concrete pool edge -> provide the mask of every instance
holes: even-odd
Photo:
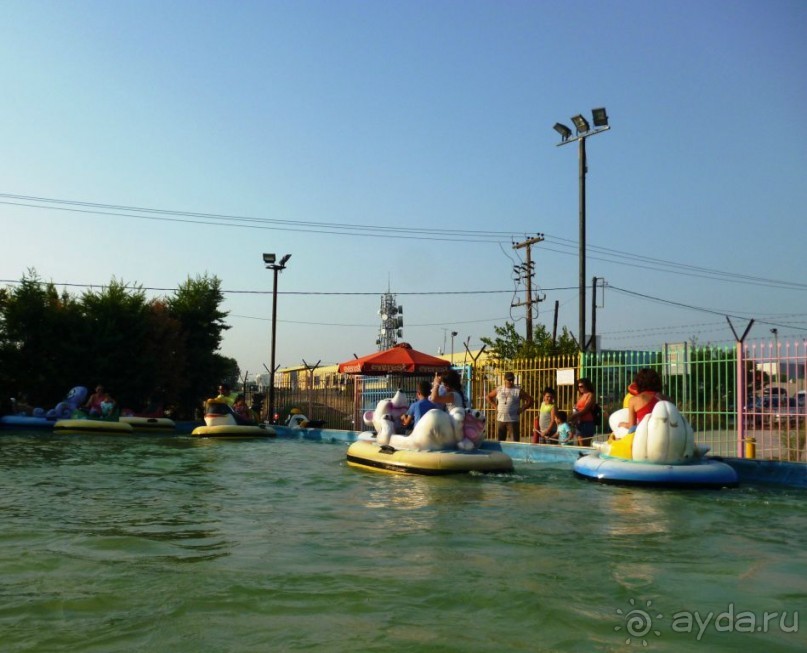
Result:
[[[741,483],[768,484],[807,488],[807,464],[803,463],[743,459],[727,457],[713,457],[733,467],[737,471]],[[568,464],[570,469],[581,453],[589,453],[591,449],[573,446],[537,445],[527,443],[501,442],[487,440],[482,444],[483,449],[501,450],[508,454],[514,462],[533,463],[553,463]],[[335,443],[349,444],[356,440],[360,432],[331,429],[294,429],[282,426],[273,426],[278,437]]]

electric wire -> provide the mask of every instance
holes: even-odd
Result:
[[[1,204],[46,210],[57,210],[140,219],[207,225],[365,237],[462,242],[502,244],[514,238],[517,234],[497,231],[402,227],[345,223],[332,223],[301,220],[288,220],[121,205],[6,193],[0,193]],[[806,283],[773,279],[666,260],[594,245],[587,243],[587,258],[624,266],[692,277],[750,285],[803,291],[807,289]],[[576,255],[576,241],[544,233],[545,238],[541,250],[572,256]],[[554,244],[556,248],[547,246],[546,242]]]
[[[128,218],[220,226],[354,236],[399,238],[461,242],[494,243],[503,251],[507,236],[513,243],[515,234],[504,234],[500,231],[466,230],[460,232],[450,229],[392,227],[343,223],[285,220],[109,204],[4,193],[0,193],[0,204],[36,209],[66,211]],[[743,284],[803,291],[807,289],[807,284],[722,271],[717,269],[674,262],[588,244],[588,258],[635,268]],[[737,315],[657,297],[609,285],[615,291],[647,301],[704,313],[750,320],[749,315]],[[513,288],[506,290],[428,291],[399,292],[395,294],[411,296],[481,295],[510,294],[512,304],[519,293],[520,279],[514,279]],[[577,242],[557,236],[545,235],[544,244],[538,249],[566,255],[577,255]],[[277,294],[308,296],[375,296],[377,291],[287,291]],[[779,321],[762,316],[753,318],[762,324],[788,329],[807,330],[797,324],[780,321],[785,315],[777,315]],[[221,290],[222,294],[245,295],[270,295],[270,290]],[[137,285],[123,286],[128,289],[157,292],[175,292],[177,288],[144,287]],[[64,287],[103,288],[109,284],[82,284],[65,282],[52,285]],[[544,288],[544,292],[575,290],[577,287]],[[21,283],[17,280],[0,280],[4,283]],[[513,322],[520,318],[513,317],[511,305],[510,318]],[[547,242],[561,248],[546,247]],[[492,320],[477,320],[471,322],[488,322]],[[504,254],[513,262],[512,255]]]

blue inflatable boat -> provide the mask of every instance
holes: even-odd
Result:
[[[715,458],[701,458],[689,464],[662,464],[639,462],[613,458],[595,452],[578,458],[573,467],[575,475],[582,478],[603,483],[674,488],[726,488],[736,487],[739,482],[737,472],[729,465]]]

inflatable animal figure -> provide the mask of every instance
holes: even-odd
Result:
[[[292,408],[285,425],[293,429],[305,428],[308,424],[308,418],[297,408]]]
[[[486,417],[483,411],[475,409],[468,409],[465,412],[462,428],[463,438],[458,442],[457,447],[462,450],[469,451],[478,448],[484,439],[485,435]]]
[[[404,393],[399,389],[393,397],[379,401],[374,411],[366,411],[363,416],[363,421],[365,425],[373,427],[377,431],[379,430],[375,423],[380,420],[392,421],[393,432],[402,430],[403,426],[401,422],[401,418],[407,411],[409,407],[409,403]],[[381,425],[385,431],[388,425]]]
[[[204,420],[207,427],[216,426],[247,425],[254,425],[254,423],[243,419],[236,415],[230,406],[223,401],[212,399],[206,400]]]
[[[615,458],[648,463],[673,465],[689,463],[702,457],[708,450],[695,444],[693,429],[680,413],[675,405],[667,401],[659,401],[650,414],[643,418],[636,428],[635,432],[630,433],[618,424],[627,420],[627,409],[622,409],[612,414],[609,420],[613,433],[607,442],[595,444],[602,454]]]
[[[379,444],[392,446],[396,449],[433,451],[459,448],[468,451],[478,448],[484,438],[486,419],[484,413],[478,410],[467,410],[457,407],[448,412],[438,409],[432,409],[422,416],[409,436],[397,435],[396,431],[400,430],[400,416],[407,411],[405,395],[399,390],[393,398],[380,400],[374,412],[367,411],[363,417],[365,424],[372,426],[376,433],[376,439]],[[369,439],[371,435],[367,434],[361,439]]]
[[[380,444],[384,445],[388,444],[391,436],[395,434],[396,428],[395,420],[393,414],[393,407],[391,399],[383,399],[378,402],[375,410],[371,412],[367,411],[364,416],[365,424],[372,426],[376,433],[376,438]]]
[[[387,441],[383,441],[381,431],[379,431],[378,440],[379,444],[387,444],[396,449],[431,451],[453,449],[457,448],[460,442],[464,441],[463,426],[466,410],[456,407],[447,412],[439,409],[432,409],[425,413],[416,424],[411,434],[407,436],[391,434]],[[475,446],[468,440],[468,448],[471,449]],[[387,430],[385,430],[383,438],[386,438]]]
[[[76,386],[70,390],[64,400],[48,411],[43,415],[49,419],[67,419],[72,417],[73,413],[83,405],[87,398],[88,392],[88,388],[81,386]]]
[[[405,394],[399,388],[391,400],[390,399],[391,404],[389,413],[392,417],[395,424],[396,430],[402,430],[403,426],[400,418],[406,413],[409,407],[409,402]]]
[[[302,414],[295,415],[290,415],[285,425],[293,429],[300,429],[305,428],[308,424],[308,420],[306,416]]]

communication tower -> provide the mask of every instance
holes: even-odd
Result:
[[[396,296],[388,291],[381,296],[381,300],[380,307],[378,311],[381,321],[376,342],[379,352],[395,346],[402,335],[403,317],[402,318],[403,307],[397,304]]]

